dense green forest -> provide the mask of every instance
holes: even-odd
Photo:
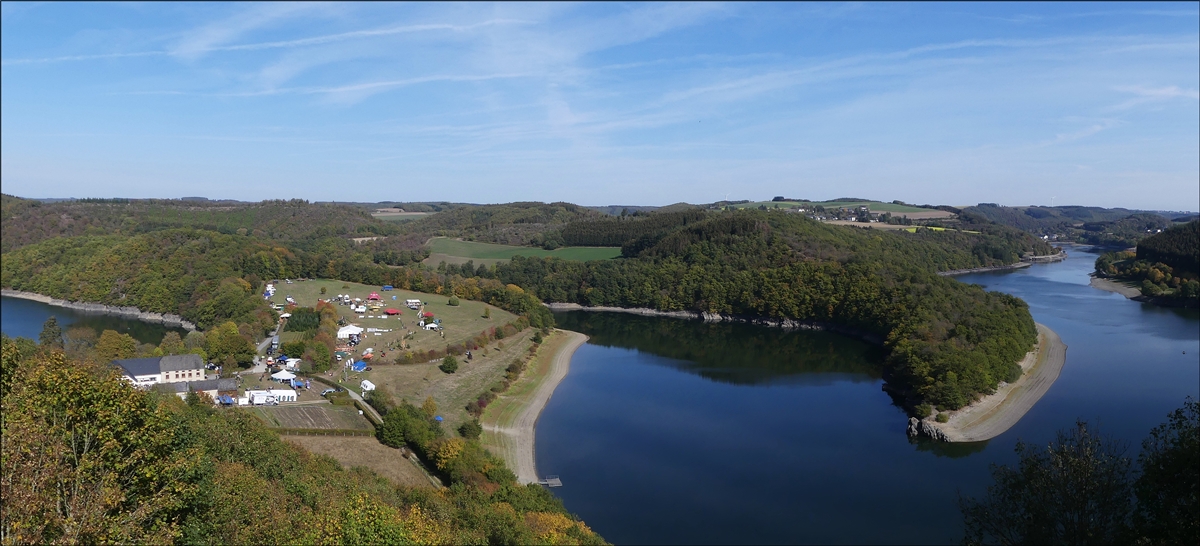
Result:
[[[0,475],[4,502],[0,507],[0,529],[5,543],[356,544],[374,543],[405,544],[600,544],[604,541],[566,511],[559,500],[539,485],[519,485],[501,461],[486,455],[474,440],[445,439],[433,417],[403,402],[388,413],[382,432],[391,444],[419,445],[452,485],[442,490],[398,486],[364,468],[344,469],[330,457],[316,456],[287,443],[246,412],[216,409],[194,395],[187,400],[130,387],[106,364],[69,358],[55,346],[4,337],[1,341],[0,384],[2,391],[3,466]],[[402,427],[387,427],[403,416]]]
[[[1131,247],[1147,236],[1172,225],[1169,219],[1156,213],[1131,210],[1122,208],[1107,209],[1098,207],[1068,206],[1046,207],[1042,206],[1016,207],[999,206],[993,203],[983,203],[960,210],[963,215],[977,215],[998,224],[1019,229],[1038,235],[1057,236],[1059,240],[1111,247]]]
[[[1101,255],[1096,262],[1096,275],[1135,282],[1144,296],[1175,299],[1194,300],[1200,297],[1200,220],[1194,220],[1186,224],[1173,227],[1141,241],[1137,246],[1136,252],[1112,252]]]
[[[288,278],[331,278],[483,300],[522,316],[537,329],[553,324],[553,318],[538,300],[744,315],[840,324],[886,339],[889,385],[909,407],[959,407],[1015,374],[1015,363],[1034,340],[1034,328],[1022,301],[936,276],[937,271],[1012,264],[1026,255],[1052,253],[1049,244],[1022,231],[991,223],[979,216],[964,215],[960,222],[978,233],[920,229],[915,233],[855,229],[823,224],[792,214],[774,211],[705,212],[688,206],[616,218],[566,203],[463,206],[400,225],[374,221],[362,210],[294,201],[253,204],[203,203],[192,211],[191,201],[66,203],[43,204],[6,197],[4,235],[13,247],[2,255],[2,286],[71,300],[135,306],[150,311],[179,313],[205,330],[231,321],[247,341],[256,341],[277,317],[259,295],[266,280]],[[523,258],[496,267],[450,266],[438,271],[419,264],[422,238],[432,233],[499,239],[512,233],[534,236],[523,244],[621,244],[624,258],[586,263]],[[97,226],[124,214],[123,227],[112,234],[45,237],[48,232],[30,228],[53,224],[43,209],[97,211]],[[380,239],[356,243],[350,239],[375,233]]]
[[[1006,237],[923,230],[913,234],[842,228],[823,224],[795,215],[775,212],[741,211],[714,215],[702,221],[683,224],[629,259],[580,263],[553,259],[517,258],[494,269],[501,281],[530,289],[545,301],[578,303],[590,306],[638,307],[831,323],[850,327],[883,338],[888,354],[884,373],[893,392],[918,413],[924,413],[926,404],[956,409],[1020,374],[1016,363],[1036,341],[1036,330],[1024,301],[938,276],[937,271],[1013,263],[1043,243],[1013,229]]]

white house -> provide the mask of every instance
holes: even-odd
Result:
[[[117,366],[123,371],[125,379],[137,386],[145,388],[160,383],[168,383],[192,381],[197,381],[206,379],[203,360],[197,354],[186,354],[161,357],[126,359],[114,360],[113,364]]]

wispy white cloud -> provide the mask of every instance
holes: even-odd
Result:
[[[1175,99],[1185,99],[1200,100],[1200,90],[1194,89],[1186,89],[1175,86],[1156,87],[1140,86],[1121,86],[1114,89],[1119,92],[1135,95],[1134,97],[1108,108],[1109,111],[1126,110],[1142,104],[1163,102]]]
[[[533,22],[515,19],[494,19],[465,25],[438,23],[393,26],[384,28],[367,29],[288,40],[213,46],[212,42],[220,38],[219,33],[212,31],[202,33],[206,39],[186,40],[170,50],[71,55],[45,57],[7,59],[0,61],[3,66],[29,64],[36,64],[174,55],[188,57],[194,57],[205,53],[247,51],[294,48],[328,44],[347,41],[435,31],[445,31],[457,33],[469,32],[497,25],[510,25],[529,24]],[[235,29],[224,28],[230,35]],[[253,28],[242,28],[237,30],[247,31]],[[259,18],[264,25],[267,21],[263,18]]]

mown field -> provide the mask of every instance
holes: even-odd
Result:
[[[327,404],[298,406],[285,405],[275,406],[259,406],[240,410],[249,411],[270,428],[323,430],[373,430],[370,422],[358,414],[358,410],[352,406],[336,406]]]
[[[434,213],[422,212],[402,212],[400,213],[388,212],[386,213],[372,213],[371,216],[376,219],[383,221],[396,222],[402,222],[421,219]]]
[[[510,259],[515,256],[545,257],[550,256],[573,261],[605,260],[620,256],[620,247],[566,247],[550,251],[538,248],[514,246],[458,240],[444,237],[435,237],[427,243],[431,253],[425,263],[435,265],[442,261],[458,264],[471,260],[477,265],[485,263],[489,265]]]

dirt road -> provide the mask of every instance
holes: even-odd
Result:
[[[517,476],[519,483],[536,483],[538,479],[535,458],[535,426],[539,416],[558,385],[567,374],[573,353],[588,339],[585,335],[576,332],[560,331],[568,336],[566,342],[562,344],[552,358],[550,370],[540,378],[540,383],[535,387],[514,418],[492,425],[484,426],[488,432],[495,434],[494,442],[503,452],[503,457]]]
[[[1065,362],[1065,352],[1067,347],[1056,333],[1044,325],[1037,324],[1039,335],[1038,346],[1020,363],[1025,373],[1016,382],[1000,387],[995,394],[985,396],[970,406],[950,413],[950,420],[944,424],[928,421],[945,432],[950,441],[959,442],[983,441],[997,436],[1008,430],[1024,416],[1048,390],[1058,377]]]

